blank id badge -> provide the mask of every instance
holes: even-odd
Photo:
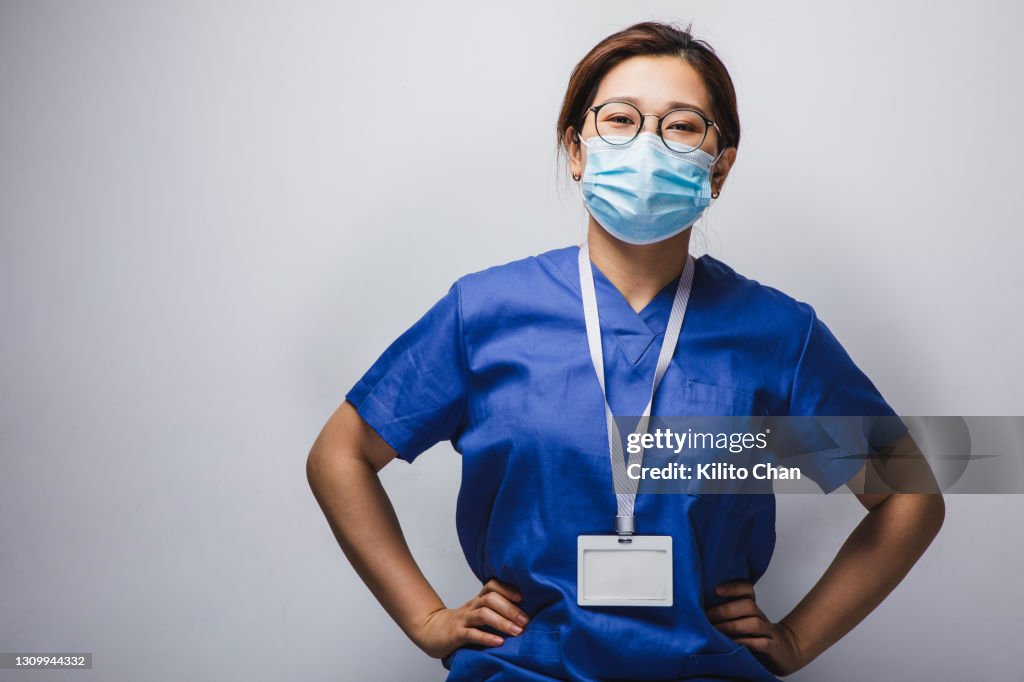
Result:
[[[673,606],[672,537],[663,535],[632,535],[624,536],[608,535],[578,535],[577,603],[581,606]]]

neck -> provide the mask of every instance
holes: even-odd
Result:
[[[691,228],[663,241],[647,245],[634,245],[623,242],[610,235],[591,217],[588,228],[588,239],[591,261],[615,286],[635,311],[640,312],[670,282],[681,274],[687,256]]]

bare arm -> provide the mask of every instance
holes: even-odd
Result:
[[[843,545],[824,574],[798,605],[778,623],[772,624],[757,607],[752,585],[748,582],[736,581],[719,586],[719,594],[736,599],[708,610],[709,617],[720,629],[766,658],[776,674],[788,674],[803,667],[844,636],[866,617],[904,578],[938,533],[944,518],[944,502],[936,487],[936,493],[858,493],[857,497],[868,512]],[[907,435],[898,444],[896,452],[916,451],[913,441]],[[848,484],[855,490],[863,488],[864,471]]]
[[[514,635],[523,630],[511,620],[525,624],[525,614],[512,603],[520,598],[513,587],[495,580],[488,581],[478,595],[457,609],[447,609],[416,563],[408,547],[393,507],[378,477],[378,471],[398,455],[366,422],[346,400],[332,415],[315,441],[307,458],[306,471],[311,488],[341,548],[357,573],[391,617],[413,642],[431,656],[442,657],[461,645],[471,642],[488,646],[499,645],[503,639],[478,628],[487,625]]]
[[[887,495],[857,495],[869,512],[848,538],[823,576],[805,597],[781,622],[793,635],[805,663],[811,661],[855,627],[899,584],[931,543],[941,526],[944,518],[944,502],[940,494],[912,494],[895,493]]]

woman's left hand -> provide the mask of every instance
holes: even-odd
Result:
[[[784,623],[772,623],[756,604],[754,589],[751,582],[739,580],[719,584],[716,588],[716,594],[731,600],[706,610],[706,615],[713,625],[738,643],[747,647],[776,675],[788,675],[806,665],[795,635]]]

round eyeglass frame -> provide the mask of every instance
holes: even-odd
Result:
[[[585,113],[580,128],[580,132],[585,125],[587,113],[594,112],[595,130],[600,139],[609,144],[619,146],[628,144],[635,140],[643,130],[643,122],[645,118],[653,116],[658,119],[657,134],[665,146],[672,151],[680,153],[689,153],[700,148],[703,144],[711,127],[716,127],[720,138],[722,133],[716,122],[708,118],[700,112],[694,109],[686,107],[681,107],[673,109],[660,116],[656,114],[643,114],[633,103],[617,100],[611,100],[598,105],[589,107]],[[597,116],[601,108],[610,104],[621,104],[628,105],[636,111],[642,122],[632,137],[628,141],[619,143],[611,142],[601,135],[597,126]],[[695,114],[703,120],[705,124],[704,133],[700,142],[689,150],[682,150],[674,148],[666,141],[662,133],[662,123],[667,116],[678,111],[687,111]]]

